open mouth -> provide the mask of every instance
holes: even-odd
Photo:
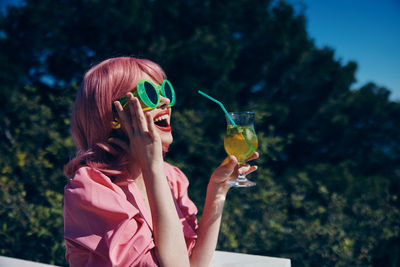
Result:
[[[161,130],[166,132],[170,132],[171,131],[171,127],[168,121],[169,117],[169,113],[168,111],[165,111],[158,113],[154,118],[153,120],[156,127]]]

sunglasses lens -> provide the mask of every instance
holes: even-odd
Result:
[[[157,105],[158,103],[158,95],[157,91],[151,83],[145,82],[144,84],[144,88],[149,99],[154,105]]]
[[[173,90],[170,85],[169,83],[165,83],[164,85],[165,97],[167,97],[172,103],[173,99]]]

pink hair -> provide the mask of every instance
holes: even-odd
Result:
[[[167,77],[159,65],[149,60],[130,57],[119,57],[105,60],[91,68],[85,75],[73,107],[71,126],[71,134],[77,150],[77,156],[68,163],[64,169],[66,176],[70,178],[74,176],[75,171],[82,166],[89,166],[97,169],[108,175],[115,175],[122,174],[125,169],[126,153],[108,143],[107,140],[110,136],[112,131],[111,123],[113,119],[113,115],[112,106],[114,101],[125,95],[130,91],[134,90],[138,81],[144,77],[144,73],[148,75],[158,83],[160,83]]]

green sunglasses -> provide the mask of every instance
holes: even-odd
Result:
[[[172,85],[168,80],[164,80],[161,85],[157,85],[150,81],[145,79],[143,79],[138,82],[137,86],[137,90],[133,94],[134,96],[139,98],[146,107],[143,108],[144,111],[156,108],[160,102],[160,93],[164,97],[168,98],[170,101],[168,107],[172,107],[175,103],[175,93],[174,89]],[[128,100],[125,95],[118,100],[124,108],[128,104]]]

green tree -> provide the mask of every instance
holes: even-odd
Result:
[[[306,17],[284,1],[257,0],[217,1],[181,0],[177,1],[127,0],[80,1],[76,0],[50,1],[25,0],[0,15],[0,139],[0,186],[0,254],[66,266],[63,254],[62,195],[66,181],[62,169],[74,153],[68,130],[71,105],[84,72],[92,65],[111,56],[130,55],[147,57],[161,64],[175,86],[178,98],[173,114],[174,142],[166,159],[186,172],[191,183],[190,194],[198,207],[202,206],[210,173],[225,156],[222,143],[225,120],[218,106],[197,94],[200,89],[221,100],[229,110],[253,110],[257,111],[256,126],[260,142],[260,157],[256,162],[260,169],[253,177],[258,187],[230,191],[225,209],[218,249],[281,257],[289,257],[296,266],[376,265],[395,266],[399,265],[399,205],[400,179],[399,158],[400,104],[389,100],[390,91],[375,84],[367,84],[356,90],[350,90],[357,68],[356,62],[343,63],[336,59],[334,49],[316,47],[306,32]]]

